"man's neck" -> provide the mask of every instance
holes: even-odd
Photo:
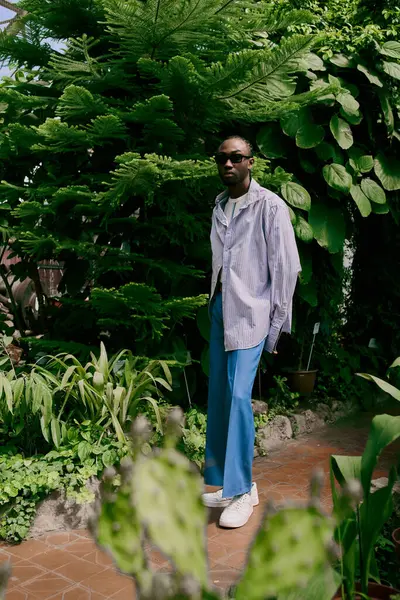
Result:
[[[244,195],[248,192],[250,185],[250,178],[247,178],[246,180],[240,183],[233,186],[228,186],[229,197],[233,199],[236,199]]]

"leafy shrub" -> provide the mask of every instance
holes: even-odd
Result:
[[[128,450],[127,446],[107,435],[101,426],[87,422],[79,426],[70,427],[67,431],[65,445],[44,455],[36,455],[28,458],[18,453],[13,453],[11,447],[0,453],[0,539],[17,542],[26,537],[35,515],[37,503],[54,491],[64,491],[67,498],[72,498],[79,502],[87,502],[93,499],[92,495],[85,486],[91,477],[100,476],[104,468],[118,463]]]
[[[63,354],[48,358],[44,367],[36,363],[30,372],[18,375],[13,368],[9,373],[0,372],[0,420],[3,424],[2,437],[19,440],[25,436],[26,418],[29,423],[33,422],[33,430],[36,436],[39,429],[46,442],[58,448],[66,438],[68,424],[75,420],[79,423],[87,421],[100,425],[107,431],[112,430],[120,442],[125,442],[125,433],[132,419],[143,410],[144,406],[149,405],[153,411],[159,428],[161,430],[161,417],[157,400],[162,398],[161,389],[170,390],[172,381],[171,374],[167,363],[134,356],[127,350],[123,350],[109,360],[102,342],[98,359],[91,353],[91,361],[84,364],[71,354]]]
[[[202,469],[204,464],[206,439],[207,416],[204,412],[197,408],[191,408],[185,415],[185,425],[182,431],[183,435],[179,447],[189,459],[196,463],[199,468]]]

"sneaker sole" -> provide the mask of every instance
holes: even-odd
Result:
[[[247,524],[253,513],[253,507],[250,514],[246,519],[244,519],[234,524],[232,524],[224,523],[222,519],[220,519],[219,524],[221,528],[228,529],[233,529],[240,528]]]
[[[210,508],[224,508],[228,507],[231,501],[231,499],[226,499],[226,501],[222,500],[222,501],[215,500],[211,500],[207,501],[208,500],[203,500],[203,503],[205,507]]]
[[[227,499],[225,500],[203,500],[203,503],[205,507],[210,508],[224,508],[228,507],[231,502],[232,499]],[[252,497],[252,501],[253,507],[255,507],[259,505],[259,500],[258,495],[257,493],[257,497],[253,499]]]

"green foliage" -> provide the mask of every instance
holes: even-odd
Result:
[[[105,431],[113,431],[120,443],[126,442],[125,434],[131,421],[148,405],[154,413],[158,429],[162,432],[161,412],[157,401],[162,398],[162,390],[171,391],[172,376],[167,362],[134,357],[130,351],[123,350],[109,360],[104,344],[101,343],[99,358],[92,354],[90,362],[84,364],[71,354],[63,354],[47,358],[46,366],[35,365],[30,372],[17,375],[15,371],[0,372],[0,414],[4,438],[14,438],[17,444],[26,433],[26,421],[34,425],[28,436],[33,437],[40,431],[44,439],[49,445],[59,448],[66,439],[68,425],[76,420],[79,424],[89,420],[94,424],[101,425]]]
[[[63,491],[67,497],[82,503],[94,500],[93,495],[85,486],[91,477],[100,475],[104,468],[118,463],[127,451],[127,447],[105,434],[103,428],[87,422],[79,426],[73,426],[68,429],[64,445],[57,450],[53,450],[45,455],[35,455],[29,458],[14,453],[11,447],[3,447],[0,460],[0,538],[12,542],[18,542],[25,538],[36,514],[36,505],[53,491]]]
[[[185,413],[185,425],[182,431],[182,439],[179,447],[187,457],[197,465],[201,470],[204,466],[206,438],[207,416],[204,412],[196,408],[193,408]]]
[[[341,561],[344,578],[343,591],[343,598],[352,598],[354,593],[355,579],[358,567],[363,593],[367,593],[368,581],[372,578],[376,579],[380,575],[377,571],[375,555],[375,547],[379,535],[385,523],[390,517],[393,511],[392,491],[397,475],[395,465],[390,469],[387,486],[371,493],[371,480],[379,458],[386,447],[400,437],[400,417],[388,415],[379,415],[373,418],[367,443],[362,457],[331,456],[331,487],[335,510],[340,511],[340,503],[335,485],[335,479],[342,488],[352,479],[358,480],[362,486],[362,503],[347,515],[337,531],[337,538],[343,547],[344,553]],[[370,376],[373,381],[399,401],[398,391],[386,382]]]
[[[398,567],[398,563],[392,539],[392,533],[396,528],[400,526],[400,520],[394,513],[384,526],[382,532],[378,537],[375,545],[376,559],[379,573],[382,581],[387,581],[394,589],[399,589],[400,585],[400,575]],[[400,600],[400,599],[395,596],[390,600]]]

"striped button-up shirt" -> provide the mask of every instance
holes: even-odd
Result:
[[[224,192],[217,197],[212,219],[211,241],[213,266],[211,298],[213,298],[217,288],[219,278],[221,275],[225,350],[229,351],[255,347],[265,340],[265,349],[270,352],[275,349],[280,333],[291,332],[292,300],[297,278],[301,268],[293,230],[287,206],[282,199],[252,180],[246,200],[229,224],[223,209],[228,199],[228,191]]]

